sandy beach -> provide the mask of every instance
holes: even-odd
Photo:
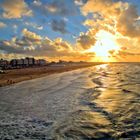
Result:
[[[9,85],[23,81],[32,79],[46,76],[51,74],[64,72],[73,70],[83,68],[92,66],[100,64],[101,63],[82,63],[84,64],[80,63],[82,64],[71,65],[59,66],[61,65],[47,66],[40,67],[28,68],[16,69],[10,70],[6,70],[4,74],[0,74],[0,87]]]

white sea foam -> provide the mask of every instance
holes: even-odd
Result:
[[[140,110],[139,112],[140,104],[140,64],[134,64],[128,63],[126,64],[108,64],[96,66],[89,68],[51,75],[46,77],[23,82],[10,86],[0,88],[0,139],[26,140],[28,139],[32,140],[49,139],[85,139],[123,139],[128,138],[132,139],[136,138],[140,138]]]

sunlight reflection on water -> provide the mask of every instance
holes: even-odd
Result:
[[[1,114],[0,119],[0,138],[6,136],[10,139],[24,139],[22,140],[31,139],[40,139],[38,140],[44,139],[48,140],[52,139],[63,140],[85,140],[89,139],[110,140],[114,140],[119,139],[123,140],[128,139],[140,139],[140,67],[139,63],[134,64],[130,63],[120,64],[106,64],[100,65],[90,68],[84,70],[80,70],[76,72],[71,72],[60,75],[56,75],[52,81],[52,77],[42,80],[41,78],[37,83],[36,79],[33,84],[24,83],[20,85],[20,84],[15,88],[9,89],[3,89],[3,94],[1,94],[0,103],[1,110],[0,111]],[[20,91],[20,95],[19,96],[18,91],[21,87],[25,90]],[[19,103],[23,104],[24,106],[19,106]],[[20,117],[16,114],[20,113]],[[11,114],[15,114],[14,118]],[[37,117],[32,119],[32,116]]]
[[[90,75],[91,79],[96,85],[95,89],[90,91],[92,93],[86,93],[89,97],[85,99],[85,102],[83,102],[83,106],[86,106],[84,110],[79,111],[69,118],[70,125],[67,127],[63,127],[65,128],[64,132],[58,134],[61,138],[84,139],[109,139],[107,140],[114,139],[131,139],[140,138],[140,110],[139,112],[140,104],[140,74],[136,76],[134,74],[139,72],[140,66],[139,64],[117,64],[111,65],[105,64],[97,66],[94,70],[93,75]],[[65,126],[67,121],[61,124]]]

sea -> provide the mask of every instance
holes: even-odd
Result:
[[[10,86],[0,87],[0,140],[140,140],[140,63],[109,63],[107,64],[97,65],[92,67],[56,74],[50,75],[46,77],[31,80],[18,83]]]

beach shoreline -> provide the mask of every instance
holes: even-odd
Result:
[[[6,86],[17,83],[24,81],[33,79],[38,78],[39,78],[49,75],[57,73],[60,73],[69,71],[78,69],[83,68],[89,67],[101,64],[102,63],[82,63],[84,64],[80,63],[82,64],[71,65],[67,65],[63,66],[59,65],[49,66],[38,67],[26,68],[18,69],[6,70],[4,74],[0,74],[0,87]]]

